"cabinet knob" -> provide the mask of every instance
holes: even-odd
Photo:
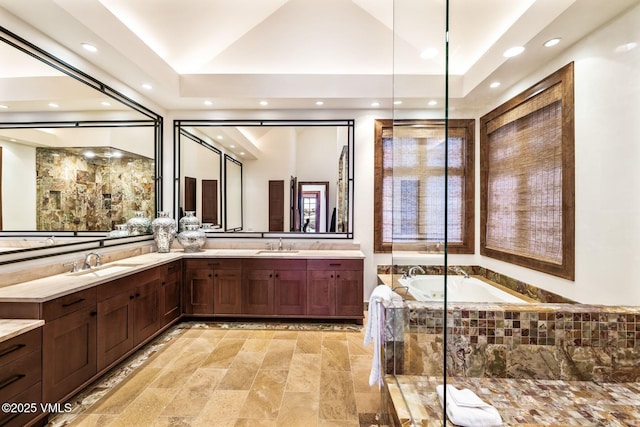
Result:
[[[130,300],[132,300],[136,297],[134,295],[130,295],[129,299],[130,297]]]
[[[89,313],[91,317],[93,317],[97,316],[97,311],[92,311]]]
[[[210,278],[214,276],[211,274],[208,275],[209,279]]]

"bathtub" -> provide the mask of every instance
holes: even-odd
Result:
[[[493,303],[499,302],[508,303],[528,303],[528,302],[476,278],[466,278],[463,276],[453,275],[447,277],[447,298],[448,302],[460,302]],[[444,297],[444,275],[419,275],[409,278],[402,278],[398,280],[400,284],[407,287],[410,294],[418,301],[443,301]]]

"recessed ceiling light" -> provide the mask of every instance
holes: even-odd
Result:
[[[101,105],[108,107],[106,106],[111,106],[111,104],[107,101],[103,101],[102,100]]]
[[[423,59],[431,59],[437,56],[438,54],[438,50],[434,48],[427,48],[420,53],[420,57]]]
[[[81,43],[81,46],[86,50],[90,52],[94,53],[98,51],[97,47],[89,43]]]
[[[396,105],[401,105],[402,103],[402,101],[401,100],[397,100],[393,102],[395,106]]]
[[[437,101],[435,100],[430,100],[428,103],[429,106],[433,106],[437,105]]]
[[[509,58],[514,57],[521,54],[525,49],[523,46],[516,46],[506,50],[503,54],[503,56]]]
[[[48,105],[49,107],[54,108],[58,108],[59,106],[58,104],[54,102],[50,102]]]
[[[9,141],[12,142],[16,142],[18,141],[14,138],[10,138]]]
[[[152,85],[148,83],[144,83],[143,85],[142,83],[142,88],[147,89],[145,90],[149,90],[153,89],[153,86]]]
[[[209,100],[205,100],[203,103],[205,104],[203,105],[209,106],[213,105],[213,102]]]
[[[243,156],[245,155],[245,152],[240,152],[239,154]]]
[[[8,109],[9,107],[6,105],[0,104],[0,108],[4,109]]]
[[[228,146],[231,148],[235,148],[235,146],[236,145],[232,144]]]
[[[223,136],[221,135],[217,135],[216,138],[218,140],[222,140],[223,138]]]
[[[498,81],[495,81],[490,84],[490,88],[496,88],[500,86],[502,84]]]
[[[372,107],[376,107],[380,106],[380,103],[376,101],[374,102],[372,102],[371,105]]]
[[[559,44],[559,43],[561,39],[559,38],[553,38],[543,43],[544,47],[551,47],[556,45]]]
[[[320,106],[324,105],[324,102],[322,101],[317,101],[316,100],[315,105]]]
[[[267,106],[268,104],[268,102],[263,100],[264,101],[260,101],[260,105],[263,106]]]

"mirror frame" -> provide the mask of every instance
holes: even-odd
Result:
[[[237,229],[227,230],[226,217],[222,226],[225,232],[206,233],[208,238],[276,238],[299,239],[354,239],[354,172],[355,120],[351,119],[337,120],[277,120],[261,119],[253,120],[249,119],[233,120],[186,120],[174,120],[174,212],[179,212],[178,208],[181,196],[179,183],[181,168],[179,155],[180,151],[180,132],[182,127],[287,127],[317,126],[346,127],[348,144],[347,174],[348,204],[348,230],[344,232],[311,233],[295,232],[241,231]],[[222,197],[225,201],[223,209],[226,215],[226,194]],[[222,188],[226,188],[226,179],[223,178]]]
[[[221,193],[224,187],[222,174],[223,166],[222,151],[195,135],[181,128],[173,126],[176,133],[174,137],[174,210],[177,221],[182,213],[181,210],[182,191],[181,193],[181,181],[183,178],[181,175],[181,143],[180,141],[183,136],[207,149],[211,151],[219,156],[219,169],[220,173],[219,180],[219,190]],[[217,227],[222,227],[223,197],[219,197],[220,201],[217,206],[218,224],[213,225]]]
[[[0,41],[7,44],[33,58],[46,64],[105,95],[148,118],[139,120],[111,120],[47,121],[0,122],[0,128],[6,129],[49,128],[112,127],[134,126],[139,127],[154,127],[155,195],[155,214],[162,208],[162,180],[162,149],[163,117],[86,73],[56,57],[0,25]],[[124,238],[110,238],[106,236],[107,231],[44,231],[38,230],[0,231],[0,238],[25,238],[59,237],[71,242],[49,246],[19,249],[0,253],[0,265],[87,250],[153,239],[151,235],[135,236]]]
[[[225,153],[224,158],[224,193],[223,197],[224,201],[224,228],[225,232],[238,232],[243,230],[243,216],[244,212],[243,210],[244,206],[243,199],[243,165],[241,162]],[[230,166],[235,166],[239,167],[239,173],[240,197],[239,204],[240,218],[239,225],[234,227],[229,228],[229,219],[230,205],[228,195],[230,188],[229,170]]]

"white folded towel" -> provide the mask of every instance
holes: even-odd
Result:
[[[471,390],[467,389],[459,390],[450,384],[445,387],[447,391],[446,414],[450,421],[456,425],[463,427],[490,427],[502,425],[502,419],[496,408],[490,405],[485,402]],[[444,405],[444,386],[438,385],[436,389],[441,405]]]
[[[380,389],[383,382],[381,364],[380,347],[383,341],[384,327],[385,322],[384,309],[381,303],[382,300],[388,301],[395,300],[403,301],[399,295],[392,291],[390,287],[385,285],[379,285],[373,291],[369,299],[367,328],[365,332],[364,343],[365,346],[372,342],[374,343],[374,351],[371,370],[369,380],[369,385],[372,386],[377,383]]]

